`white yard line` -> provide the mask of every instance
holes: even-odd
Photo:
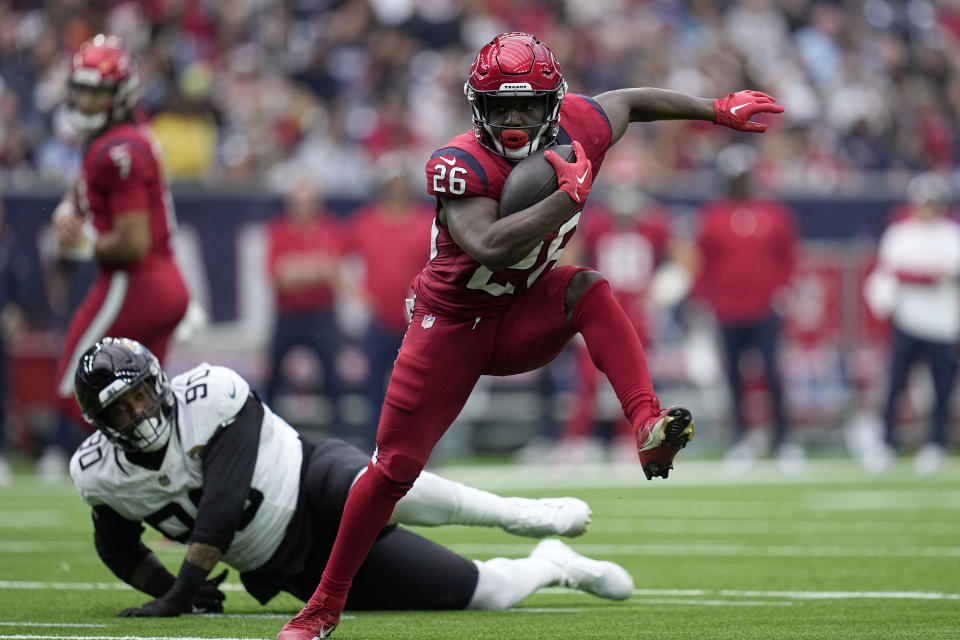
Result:
[[[721,589],[634,589],[633,596],[670,599],[683,598],[701,598],[715,596],[726,598],[771,598],[794,599],[903,599],[926,600],[960,600],[960,593],[912,591],[820,591],[798,590],[743,590]],[[129,586],[120,582],[109,583],[105,582],[48,582],[0,581],[0,589],[65,590],[130,590]],[[284,614],[262,613],[263,614],[223,614],[203,615],[204,618],[220,617],[235,618],[275,618],[289,617]],[[562,587],[551,587],[538,590],[537,594],[574,594],[583,595],[584,592]],[[242,591],[244,586],[234,583],[226,583],[219,587],[227,591]],[[66,623],[42,623],[51,626],[104,626]],[[27,625],[40,623],[18,622],[0,622],[0,625]]]
[[[653,531],[667,533],[699,534],[777,534],[858,535],[946,535],[955,536],[960,526],[960,521],[932,521],[925,519],[921,522],[911,521],[871,520],[801,520],[758,518],[688,518],[652,519],[638,514],[636,517],[605,517],[590,523],[588,531],[593,532],[624,532]]]
[[[0,621],[0,626],[19,626],[42,627],[81,627],[85,628],[106,627],[109,625],[96,623],[82,623],[60,622],[40,622],[30,621],[16,622]]]
[[[41,540],[0,540],[0,553],[47,553],[54,552],[58,553],[71,552],[94,552],[92,536],[89,542],[74,540],[45,541]]]
[[[132,590],[130,586],[121,582],[84,582],[62,581],[20,581],[0,580],[0,589],[39,590],[74,590],[79,591],[102,590]],[[244,591],[243,585],[234,583],[220,584],[219,589],[225,591]]]
[[[25,634],[5,635],[0,635],[3,640],[213,640],[210,638],[202,638],[199,636],[55,636],[36,634]],[[217,640],[264,640],[261,638],[217,638]]]
[[[750,607],[755,606],[790,606],[793,604],[788,601],[757,601],[719,600],[715,599],[709,600],[658,599],[631,599],[630,603],[655,604],[669,604],[689,606],[746,606]]]
[[[960,593],[905,591],[823,591],[777,590],[763,591],[759,590],[701,589],[691,590],[651,589],[633,589],[633,596],[660,597],[679,602],[705,602],[701,600],[685,600],[685,598],[701,598],[709,596],[718,596],[726,598],[773,598],[806,600],[825,599],[901,599],[924,600],[960,600]],[[537,593],[554,594],[584,594],[584,592],[561,587],[551,587],[538,590]],[[732,603],[744,601],[728,601]]]
[[[4,510],[0,512],[0,528],[38,528],[59,526],[63,526],[69,524],[70,520],[63,512],[48,510]]]
[[[742,557],[788,557],[811,558],[836,557],[841,558],[960,558],[960,546],[871,546],[867,547],[852,545],[757,545],[690,542],[673,544],[599,544],[581,543],[577,545],[577,551],[588,556],[610,556],[617,555],[640,556],[665,556]],[[446,546],[455,551],[468,556],[479,555],[496,555],[521,556],[530,552],[531,545],[515,544],[451,543]]]
[[[511,464],[480,466],[439,464],[432,470],[443,476],[476,487],[498,492],[536,489],[563,490],[574,488],[638,487],[648,490],[668,491],[685,486],[752,485],[833,485],[844,482],[859,483],[866,477],[857,464],[848,459],[809,459],[804,472],[796,476],[785,477],[777,471],[772,461],[760,461],[748,475],[731,475],[725,472],[723,460],[679,459],[668,483],[648,483],[638,465],[624,468],[606,463],[585,464],[576,466]],[[952,458],[931,483],[951,482],[960,479],[960,465]],[[910,461],[902,459],[884,479],[902,478],[909,482],[916,482]]]

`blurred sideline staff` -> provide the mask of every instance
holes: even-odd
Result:
[[[733,444],[727,455],[728,470],[737,473],[746,471],[763,451],[762,433],[748,429],[744,403],[744,381],[740,360],[752,347],[762,356],[766,386],[772,415],[773,430],[767,446],[775,455],[781,471],[791,473],[799,470],[805,457],[803,448],[790,434],[784,403],[779,361],[780,318],[777,310],[778,300],[790,280],[799,246],[791,212],[782,203],[760,198],[754,194],[755,150],[744,144],[734,144],[725,148],[717,157],[717,168],[725,183],[726,197],[706,203],[701,210],[694,268],[697,274],[694,292],[706,301],[719,324],[725,368],[732,399]]]
[[[915,176],[908,185],[907,194],[908,202],[881,236],[877,266],[865,282],[865,297],[874,315],[891,320],[892,332],[889,377],[883,412],[884,431],[881,440],[864,452],[862,460],[868,471],[883,471],[888,467],[900,446],[896,431],[898,400],[912,366],[918,359],[925,359],[930,367],[935,395],[926,441],[915,457],[915,470],[922,475],[933,473],[942,465],[946,454],[950,406],[957,367],[958,347],[960,343],[960,224],[946,215],[953,195],[949,182],[938,174],[930,172]]]

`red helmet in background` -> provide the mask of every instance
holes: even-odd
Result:
[[[464,90],[473,112],[474,133],[481,144],[492,151],[511,160],[520,160],[536,150],[553,143],[559,130],[559,109],[567,87],[559,64],[551,50],[530,33],[511,32],[498,35],[480,50],[471,68]],[[491,102],[502,97],[521,97],[544,101],[546,118],[536,125],[503,130],[494,127],[489,120]]]
[[[138,77],[131,57],[117,36],[100,34],[82,44],[71,60],[69,81],[71,89],[80,88],[107,91],[111,93],[111,99],[103,110],[95,114],[83,113],[72,104],[71,113],[71,121],[77,129],[86,132],[98,131],[111,123],[123,121],[129,117],[137,100],[135,93],[138,83]]]

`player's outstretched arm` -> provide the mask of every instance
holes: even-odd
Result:
[[[713,99],[696,97],[670,90],[655,88],[626,88],[603,93],[595,98],[610,119],[614,143],[622,136],[630,122],[681,119],[711,121],[719,125],[730,127],[742,131],[763,132],[767,125],[750,121],[751,116],[760,113],[782,113],[783,107],[776,104],[773,97],[758,91],[746,90],[728,94],[725,98]]]

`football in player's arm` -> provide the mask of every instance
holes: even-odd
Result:
[[[187,612],[222,612],[224,571],[212,579],[207,576],[220,560],[239,571],[244,587],[263,604],[282,590],[306,600],[315,588],[330,551],[350,486],[365,470],[369,456],[336,438],[310,443],[260,401],[244,379],[230,369],[203,364],[169,381],[152,353],[134,340],[104,338],[83,354],[75,374],[75,392],[86,419],[98,429],[75,452],[69,469],[80,495],[92,507],[95,549],[105,564],[122,580],[155,599],[120,612],[124,617],[168,617]],[[503,497],[425,473],[396,509],[392,523],[382,532],[356,582],[352,609],[498,609],[508,607],[544,585],[562,584],[614,599],[626,598],[632,590],[632,579],[619,565],[584,558],[557,540],[544,540],[528,558],[472,562],[393,523],[429,526],[444,524],[499,526],[511,533],[535,537],[581,535],[589,521],[590,507],[575,498],[534,499]],[[189,545],[177,576],[173,575],[141,540],[145,522],[169,538]]]

